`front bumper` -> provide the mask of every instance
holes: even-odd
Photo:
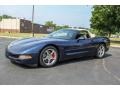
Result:
[[[6,57],[12,61],[13,62],[21,64],[30,65],[38,64],[39,54],[37,53],[32,53],[28,55],[31,55],[32,57],[32,59],[22,59],[22,60],[17,57],[20,57],[18,56],[22,54],[18,54],[13,53],[9,52],[6,48],[6,54],[5,52]]]

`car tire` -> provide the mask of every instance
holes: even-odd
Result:
[[[39,64],[43,67],[51,67],[55,65],[57,63],[58,59],[58,50],[53,46],[48,46],[44,48],[41,52],[39,56]]]
[[[103,58],[105,54],[105,45],[104,44],[100,44],[97,49],[96,57],[99,58]]]

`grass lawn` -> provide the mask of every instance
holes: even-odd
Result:
[[[27,38],[32,37],[32,33],[9,33],[5,32],[7,33],[1,33],[0,31],[0,36],[4,36],[13,37],[23,38]],[[34,34],[35,37],[43,37],[47,36],[47,34]]]
[[[111,46],[120,46],[120,44],[114,43],[111,42]]]
[[[111,42],[111,45],[115,45],[120,46],[120,38],[110,38]]]
[[[110,38],[110,40],[116,41],[120,41],[120,38]]]

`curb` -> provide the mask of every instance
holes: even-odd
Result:
[[[120,46],[116,45],[111,45],[110,47],[120,48]]]
[[[0,36],[2,38],[8,38],[17,39],[21,39],[21,37],[16,37],[4,36]]]

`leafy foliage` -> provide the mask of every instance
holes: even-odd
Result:
[[[98,33],[102,35],[107,34],[110,38],[110,35],[116,33],[116,32],[120,32],[120,6],[118,5],[119,6],[115,5],[117,6],[113,5],[102,5],[96,6],[97,5],[93,6],[93,8],[91,20],[91,28],[93,28],[95,32],[96,29]]]
[[[57,30],[65,28],[69,28],[69,25],[66,25],[60,26],[54,23],[52,22],[54,21],[46,21],[45,24],[45,26],[49,27],[53,27],[55,31],[56,30]]]
[[[62,26],[56,26],[55,30],[63,29],[68,28],[70,27],[68,25],[64,25]]]
[[[45,24],[45,26],[52,27],[56,27],[56,24],[53,23],[53,21],[46,21]]]
[[[0,16],[0,21],[3,19],[14,18],[14,17],[4,14],[5,15]]]

